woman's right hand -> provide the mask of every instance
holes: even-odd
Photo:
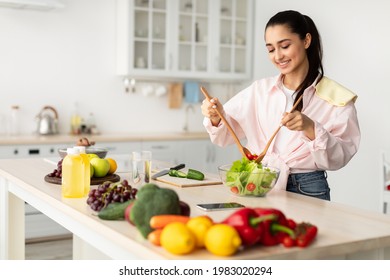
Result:
[[[213,98],[209,101],[206,99],[203,100],[201,107],[202,113],[205,117],[209,118],[213,126],[217,126],[220,123],[221,119],[218,114],[216,109],[218,106],[220,114],[224,114],[223,105],[219,102],[218,98]]]

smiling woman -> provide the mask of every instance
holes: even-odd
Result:
[[[217,98],[204,101],[201,106],[204,117],[204,125],[213,143],[223,147],[234,142],[225,124],[220,121],[223,114],[239,137],[247,139],[247,148],[257,154],[264,150],[266,151],[262,164],[279,169],[280,175],[275,187],[289,191],[330,201],[330,189],[328,185],[326,170],[336,170],[345,166],[357,152],[360,142],[360,130],[355,105],[356,95],[336,82],[324,76],[322,61],[322,49],[321,38],[316,26],[310,17],[292,10],[276,13],[266,24],[264,37],[269,59],[279,71],[279,75],[258,80],[231,98],[226,104],[222,105]],[[273,137],[275,130],[280,128],[273,144],[268,150],[267,140]]]

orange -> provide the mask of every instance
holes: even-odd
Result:
[[[106,159],[109,163],[110,167],[108,173],[109,174],[113,174],[117,169],[117,164],[115,160],[111,158],[106,158]]]

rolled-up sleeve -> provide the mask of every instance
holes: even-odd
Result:
[[[351,104],[341,108],[338,108],[338,112],[331,123],[333,126],[325,128],[320,122],[315,121],[315,139],[311,141],[307,138],[303,136],[302,139],[307,145],[317,167],[317,168],[327,170],[336,170],[346,165],[356,153],[359,147],[360,141],[360,130],[358,122],[356,108]]]

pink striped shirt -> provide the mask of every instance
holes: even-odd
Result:
[[[314,84],[304,91],[302,112],[315,122],[315,139],[311,140],[304,136],[303,132],[297,131],[285,134],[283,142],[277,141],[278,135],[271,145],[265,158],[263,164],[279,168],[281,172],[276,187],[285,189],[287,182],[288,174],[321,170],[336,170],[345,166],[357,152],[360,141],[360,130],[354,100],[338,106],[328,101],[335,97],[326,93],[334,89],[349,91],[324,76],[331,84],[322,94],[318,93]],[[286,106],[286,97],[282,90],[281,75],[258,80],[237,94],[224,104],[225,117],[241,140],[246,138],[247,142],[246,147],[253,153],[260,154],[264,148],[268,140],[279,125]],[[209,119],[205,118],[203,123],[210,136],[211,141],[215,144],[223,147],[234,143],[234,141],[225,125],[220,123],[218,127],[212,126]]]

